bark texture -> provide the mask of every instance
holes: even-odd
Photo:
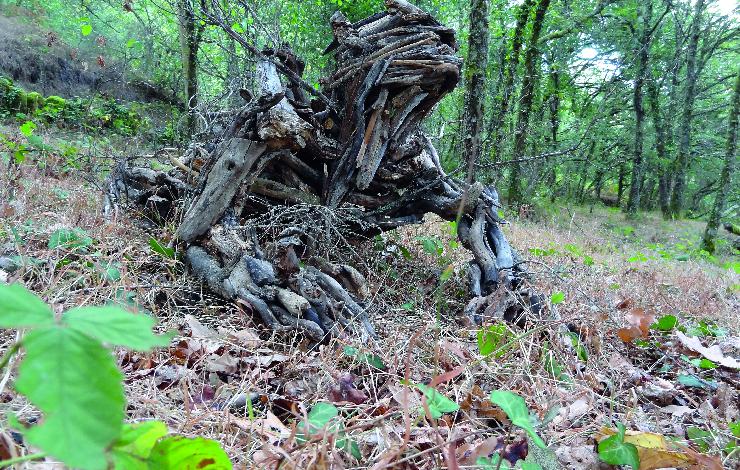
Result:
[[[352,24],[339,11],[330,19],[335,38],[326,51],[334,54],[338,67],[309,98],[304,84],[298,81],[305,64],[286,47],[273,51],[261,51],[262,62],[258,65],[261,87],[255,98],[243,95],[249,102],[233,116],[232,122],[209,142],[197,143],[170,170],[156,171],[121,163],[110,179],[109,201],[131,204],[167,220],[182,220],[176,233],[190,270],[217,294],[249,306],[268,327],[278,330],[297,329],[316,341],[349,330],[369,338],[374,334],[366,312],[368,288],[362,275],[353,266],[333,264],[313,254],[331,235],[357,239],[419,221],[430,211],[450,221],[459,218],[458,237],[472,253],[470,292],[474,295],[466,311],[472,321],[480,322],[486,312],[503,311],[509,318],[522,312],[526,305],[539,305],[541,298],[520,290],[522,267],[500,228],[498,195],[493,187],[467,183],[444,174],[434,147],[419,125],[439,100],[458,84],[461,66],[454,31],[404,0],[385,0],[387,10]],[[275,234],[263,228],[265,218],[272,227],[277,213],[290,214],[292,222]],[[520,296],[501,295],[501,291],[516,290]],[[278,71],[289,78],[287,86],[282,83]],[[504,304],[491,299],[508,298]]]

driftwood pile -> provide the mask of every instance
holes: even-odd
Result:
[[[317,236],[308,225],[287,228],[263,249],[258,242],[253,220],[279,205],[352,213],[347,235],[369,235],[420,221],[427,212],[458,222],[458,238],[474,254],[468,269],[472,299],[465,311],[473,321],[480,322],[483,311],[505,313],[509,318],[522,310],[521,304],[491,302],[518,285],[519,265],[501,230],[496,208],[500,203],[495,189],[476,183],[469,185],[444,173],[431,140],[419,129],[422,120],[459,81],[461,65],[454,33],[425,12],[403,0],[386,0],[387,10],[352,24],[339,12],[331,20],[335,39],[325,52],[333,52],[338,70],[322,81],[321,91],[312,90],[299,80],[305,64],[286,47],[266,53],[258,68],[260,91],[254,98],[245,90],[241,96],[248,101],[218,138],[202,147],[193,147],[183,160],[173,159],[173,169],[160,171],[120,164],[110,181],[110,202],[130,202],[162,216],[181,219],[175,238],[185,246],[188,268],[217,294],[249,305],[271,329],[299,329],[316,341],[346,329],[373,336],[373,330],[364,310],[368,288],[362,275],[351,266],[332,264],[310,257]],[[279,72],[287,78],[287,87],[281,83]]]

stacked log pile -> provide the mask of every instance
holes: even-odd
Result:
[[[518,288],[516,257],[501,231],[497,210],[499,202],[495,189],[476,183],[469,185],[444,173],[432,142],[420,129],[421,121],[459,81],[461,64],[453,31],[405,0],[386,0],[386,11],[352,24],[339,12],[330,19],[335,39],[325,52],[335,54],[337,71],[322,81],[321,91],[313,91],[299,80],[305,64],[286,47],[264,53],[258,68],[261,89],[254,99],[249,92],[241,94],[248,102],[235,116],[223,134],[177,161],[170,171],[154,171],[121,163],[111,179],[110,200],[146,207],[164,217],[182,217],[175,238],[187,248],[185,258],[192,272],[218,294],[250,306],[271,329],[299,329],[316,341],[348,328],[370,336],[374,332],[365,312],[367,289],[363,277],[354,267],[317,261],[310,257],[312,243],[318,236],[309,224],[284,229],[264,250],[258,242],[253,220],[276,206],[314,207],[318,211],[344,211],[352,214],[346,236],[366,235],[421,221],[429,211],[457,222],[459,239],[474,255],[469,271],[471,299],[466,312],[473,321],[480,321],[483,311],[492,309],[494,291]],[[510,302],[504,307],[510,317],[522,308]],[[279,72],[289,79],[284,87]]]

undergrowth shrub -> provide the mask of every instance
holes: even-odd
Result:
[[[122,374],[109,347],[120,346],[140,351],[169,345],[172,334],[156,335],[151,332],[156,320],[147,315],[130,313],[118,307],[106,306],[74,308],[58,316],[39,298],[18,284],[0,285],[0,327],[26,331],[8,349],[0,362],[0,370],[9,367],[13,356],[23,353],[13,387],[44,415],[39,424],[23,425],[12,413],[6,413],[7,423],[21,434],[26,445],[40,451],[0,462],[0,469],[25,461],[41,459],[48,455],[71,467],[85,470],[122,469],[128,470],[161,469],[231,469],[231,463],[218,442],[198,437],[194,438],[170,434],[165,424],[156,420],[130,424],[124,422],[126,406]]]

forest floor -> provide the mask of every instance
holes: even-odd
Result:
[[[531,288],[547,296],[549,306],[538,316],[530,315],[516,325],[490,320],[485,325],[497,352],[483,356],[478,343],[481,328],[468,326],[459,317],[466,302],[464,266],[470,254],[456,243],[450,224],[435,218],[358,244],[326,247],[327,256],[354,263],[372,285],[368,307],[379,338],[366,344],[345,335],[316,346],[299,336],[272,333],[255,321],[244,305],[226,302],[208,294],[200,284],[188,276],[182,264],[152,249],[152,240],[167,244],[174,227],[143,228],[141,222],[123,213],[107,221],[101,215],[101,193],[92,176],[86,177],[52,152],[40,152],[19,167],[0,162],[3,184],[8,184],[14,199],[0,202],[0,256],[19,255],[23,266],[15,272],[0,270],[0,283],[20,279],[60,312],[75,306],[114,302],[158,317],[160,330],[176,329],[178,336],[170,347],[151,354],[117,352],[125,376],[130,420],[162,419],[176,432],[219,439],[238,468],[346,468],[475,468],[476,458],[506,444],[506,455],[520,455],[526,438],[512,431],[504,414],[486,399],[492,390],[512,390],[525,397],[552,452],[529,446],[529,456],[544,468],[601,469],[593,442],[598,433],[620,421],[635,433],[658,433],[681,448],[652,456],[670,467],[699,462],[698,468],[738,468],[736,441],[740,381],[731,359],[740,355],[740,259],[724,241],[716,258],[696,250],[704,223],[691,221],[666,222],[652,213],[630,222],[617,210],[600,207],[573,207],[560,203],[504,227],[509,240],[529,262]],[[302,437],[298,424],[318,402],[332,402],[339,408],[342,425],[327,438]],[[431,383],[460,409],[437,420],[426,418],[418,390],[408,385]],[[14,392],[6,389],[0,397],[4,409],[15,412],[21,422],[33,422],[39,414]],[[74,230],[83,248],[50,247],[50,237],[60,230]],[[114,147],[97,146],[79,153],[95,165],[106,163],[98,157]],[[14,339],[10,333],[2,333],[2,350]],[[444,282],[439,277],[452,264],[455,272]]]

